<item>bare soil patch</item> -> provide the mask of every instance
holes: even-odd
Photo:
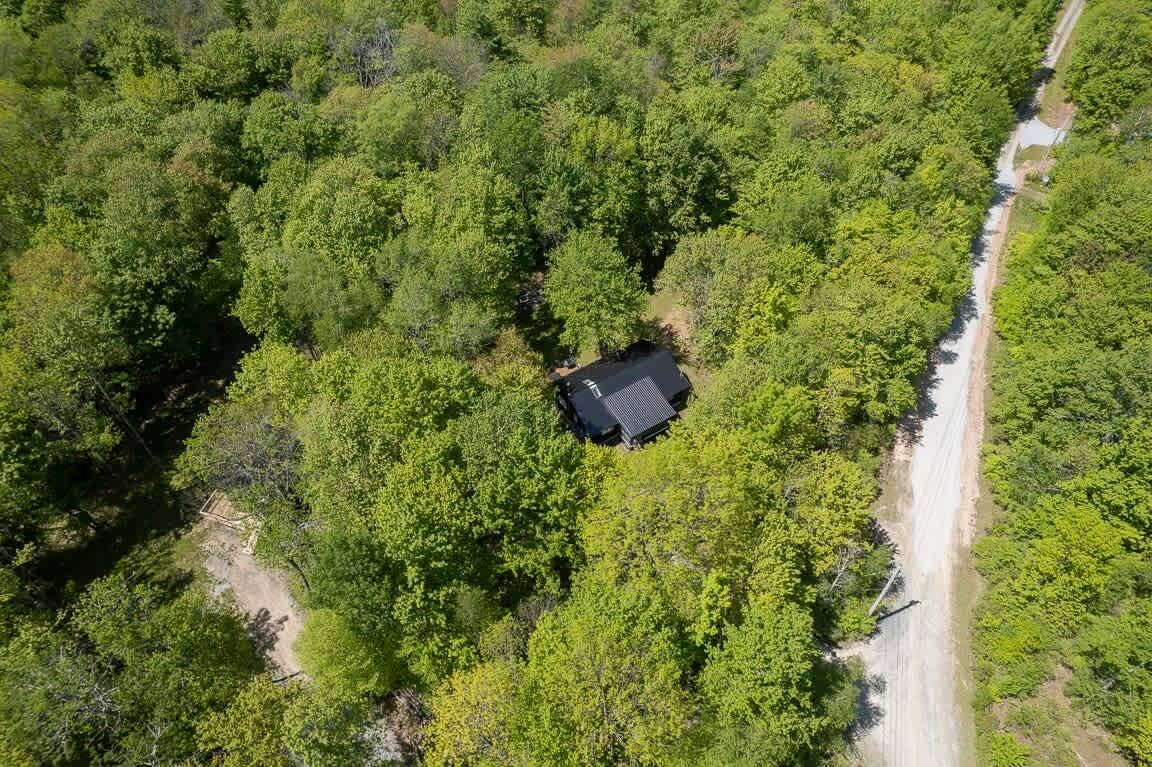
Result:
[[[203,567],[210,579],[209,589],[216,596],[230,595],[236,605],[247,617],[249,634],[258,649],[285,675],[299,674],[301,670],[293,645],[303,625],[303,612],[293,596],[287,574],[256,561],[248,544],[248,537],[244,532],[206,517],[198,522],[195,534],[201,541],[200,548],[203,555]]]

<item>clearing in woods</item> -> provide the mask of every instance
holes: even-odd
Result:
[[[283,676],[298,675],[301,670],[293,646],[303,624],[303,614],[292,594],[290,583],[285,573],[262,564],[255,559],[250,548],[251,535],[223,495],[214,493],[203,510],[194,535],[203,554],[203,566],[210,577],[212,595],[230,594],[236,605],[247,617],[248,632],[259,650],[273,663]]]

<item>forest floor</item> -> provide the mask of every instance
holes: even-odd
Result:
[[[297,675],[301,670],[293,646],[303,624],[303,612],[293,596],[290,583],[284,572],[265,566],[256,560],[247,544],[247,535],[208,517],[198,522],[193,534],[203,555],[203,567],[209,576],[211,591],[216,597],[229,592],[237,607],[247,616],[247,630],[258,650],[268,658],[283,675]]]
[[[711,381],[711,374],[707,366],[702,364],[691,344],[690,314],[683,301],[683,297],[674,291],[662,290],[649,296],[649,307],[645,320],[649,327],[649,336],[673,351],[679,365],[692,382],[697,395]]]
[[[876,723],[862,735],[858,748],[866,764],[887,767],[957,767],[974,763],[967,647],[967,597],[958,593],[974,535],[980,487],[980,450],[983,439],[987,351],[992,328],[990,306],[1012,203],[1028,169],[1015,164],[1018,149],[1058,141],[1063,132],[1039,121],[1025,113],[1003,148],[997,166],[997,190],[986,217],[982,235],[974,246],[972,287],[947,334],[939,344],[924,383],[920,407],[903,424],[892,455],[885,489],[876,516],[894,544],[902,572],[902,589],[874,639],[860,650],[870,674],[879,679],[867,707],[876,713]],[[1071,0],[1056,28],[1042,65],[1052,74],[1083,8],[1084,0]],[[1042,87],[1035,103],[1044,104]]]

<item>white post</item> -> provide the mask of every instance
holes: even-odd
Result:
[[[898,565],[889,578],[887,582],[874,602],[868,611],[868,615],[872,616],[877,609],[896,579],[901,574],[902,566]]]

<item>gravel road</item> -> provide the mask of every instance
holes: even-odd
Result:
[[[985,363],[990,327],[990,299],[1017,180],[1013,160],[1018,147],[1056,142],[1063,133],[1034,119],[1019,123],[1002,150],[997,169],[997,193],[987,213],[983,234],[974,250],[972,288],[947,335],[938,347],[934,377],[917,421],[902,432],[893,455],[892,488],[887,495],[890,517],[882,520],[897,548],[905,584],[893,612],[882,621],[880,633],[860,651],[870,672],[884,682],[870,702],[879,718],[859,742],[864,763],[881,767],[958,767],[971,758],[961,742],[971,733],[967,687],[968,669],[956,642],[956,575],[971,542],[979,475],[979,452],[983,436]],[[1046,68],[1055,64],[1083,8],[1084,0],[1072,0],[1057,27],[1043,61]]]

